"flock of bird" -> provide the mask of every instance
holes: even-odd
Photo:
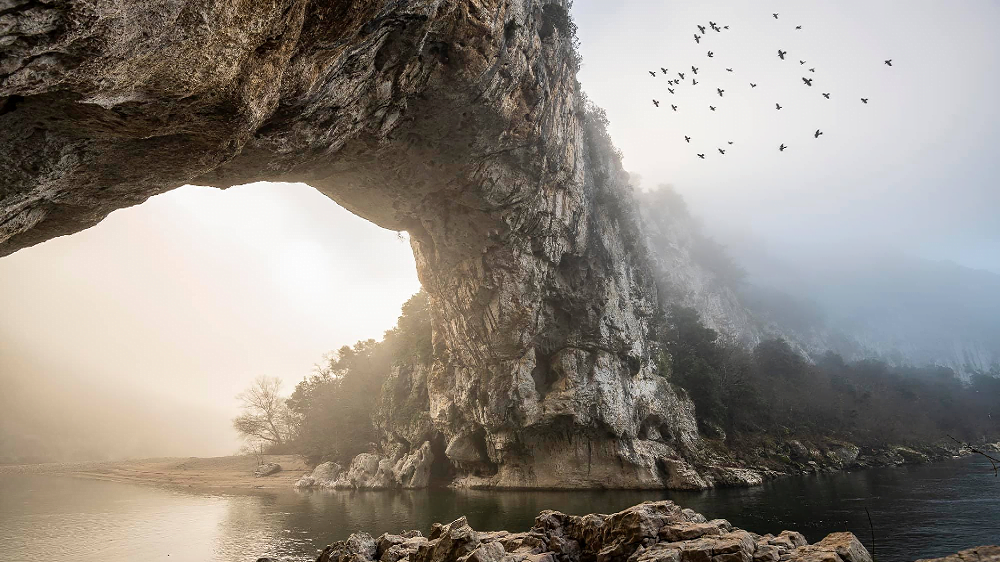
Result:
[[[696,25],[698,32],[693,34],[694,40],[699,45],[709,29],[718,33],[729,30],[729,25],[720,26],[710,20],[708,28],[700,24]],[[676,77],[667,80],[669,94],[675,95],[677,86],[684,84],[686,72],[677,71]],[[699,68],[692,65],[690,69],[692,87],[699,84],[696,77],[699,72]],[[647,71],[652,77],[665,76],[669,74],[669,69],[660,66],[660,75],[654,70]],[[800,78],[805,86],[812,87],[814,79],[806,76]],[[777,55],[780,60],[786,60],[787,51],[777,48]],[[816,140],[825,133],[818,129],[812,134]],[[716,92],[720,99],[724,97],[725,90],[717,87]],[[780,152],[784,152],[789,146],[782,143],[777,147]],[[715,53],[711,50],[707,50],[707,58],[715,59]],[[821,95],[827,100],[831,99],[831,92],[822,92]],[[660,108],[661,101],[654,98],[652,102],[655,107]],[[675,113],[679,109],[678,105],[670,103],[670,107]],[[892,67],[892,59],[887,59],[883,61],[886,66]],[[726,150],[721,147],[717,149],[720,155],[725,155]],[[863,97],[859,100],[864,104],[868,104],[869,98]],[[689,135],[684,135],[685,140],[689,145],[692,139]],[[757,83],[749,82],[750,89],[757,88]],[[702,153],[696,153],[698,158],[705,159],[706,155]],[[808,68],[808,73],[816,73],[816,68]],[[780,111],[783,107],[776,102],[775,109]],[[806,60],[798,60],[800,66],[805,66]],[[710,111],[716,111],[716,106],[709,104]],[[775,20],[779,19],[779,13],[771,14]],[[794,30],[802,30],[802,25],[796,25]],[[728,67],[724,69],[731,74],[734,70]],[[727,145],[732,145],[734,141],[727,141]]]

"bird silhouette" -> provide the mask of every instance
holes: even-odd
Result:
[[[674,111],[676,112],[678,108],[678,106],[672,104],[671,107],[673,110]]]
[[[667,74],[668,69],[661,67],[660,69],[663,75]]]
[[[825,99],[830,99],[830,93],[822,93],[823,97],[827,98]]]
[[[868,98],[861,98],[861,101],[865,104],[869,103],[868,102]]]
[[[713,28],[717,26],[717,24],[715,22],[709,21],[709,26]]]
[[[717,88],[717,91],[720,97],[723,97],[724,90]]]
[[[783,151],[782,152],[788,147],[782,143],[779,147],[779,151]]]
[[[817,139],[823,134],[824,134],[821,130],[817,129],[814,134],[814,138],[818,138]]]
[[[698,72],[698,68],[693,66],[691,66],[691,69],[693,74],[697,74]]]
[[[734,144],[733,141],[728,141],[729,146],[730,145]]]
[[[725,154],[725,150],[724,150],[720,148],[716,149],[720,152],[720,154],[724,155]]]
[[[660,102],[658,100],[654,99],[652,101],[654,105],[654,106],[658,108],[660,106]]]
[[[800,65],[804,65],[806,61],[802,60],[799,60]]]
[[[687,143],[690,143],[691,138],[685,135],[684,137]]]
[[[651,76],[655,78],[657,76],[655,72],[656,71],[648,71]]]
[[[680,72],[678,72],[678,74],[681,80],[685,79],[684,78],[684,74]]]
[[[714,57],[714,53],[712,51],[708,51],[707,56],[710,58]]]
[[[806,85],[811,87],[813,79],[811,79],[803,77],[802,79],[803,81]]]
[[[729,72],[733,72],[733,69],[731,68],[726,68],[726,71]]]
[[[779,15],[778,13],[774,13],[772,14],[774,18],[774,19],[778,19],[778,15]]]
[[[757,85],[754,83],[750,83],[750,86],[751,88],[755,88]]]
[[[716,26],[712,28],[717,32],[721,32],[722,30],[721,28]]]
[[[703,154],[697,154],[698,157],[702,159],[705,159],[705,155]]]
[[[892,65],[892,60],[890,59],[886,60],[884,62],[886,65],[891,67]]]
[[[672,88],[668,88],[668,90],[670,94],[674,94],[675,92]]]
[[[692,79],[692,85],[697,85],[698,83],[696,79]]]
[[[725,26],[722,27],[727,30],[729,29],[729,25],[725,25]]]
[[[696,43],[700,44],[700,38],[701,38],[698,34],[694,34],[694,38],[696,42]]]
[[[801,30],[803,26],[799,25],[794,28],[797,30]]]
[[[779,49],[778,52],[778,56],[781,60],[785,60],[785,56],[787,53],[787,51],[783,51]]]
[[[807,70],[810,72],[815,73],[815,68],[811,68]]]
[[[781,107],[780,104],[776,103],[776,109],[778,110],[782,109],[782,105]]]
[[[697,25],[697,27],[702,34],[704,34],[706,30],[706,28],[705,27],[701,25]]]
[[[716,111],[716,107],[710,105],[709,107],[711,111]]]

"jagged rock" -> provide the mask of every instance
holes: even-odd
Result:
[[[720,519],[710,521],[689,509],[682,509],[669,500],[639,504],[614,514],[569,515],[547,509],[539,514],[531,531],[513,533],[507,531],[475,532],[464,517],[445,525],[436,523],[427,538],[412,530],[400,535],[384,534],[376,541],[362,532],[325,548],[318,562],[364,562],[374,560],[384,562],[457,562],[838,562],[872,562],[870,555],[854,535],[846,532],[831,534],[811,546],[799,532],[784,531],[776,537],[771,535],[760,536],[731,526],[727,521]],[[979,547],[948,557],[925,562],[1000,562],[1000,547]]]
[[[814,545],[818,548],[825,548],[834,551],[845,562],[872,562],[872,557],[856,536],[849,532],[831,533]]]
[[[297,488],[331,488],[343,471],[343,467],[339,463],[331,462],[325,462],[316,466],[311,473],[304,475],[293,485]]]
[[[397,418],[387,412],[386,439],[412,450],[435,434],[446,440],[465,432],[482,432],[492,474],[466,472],[490,486],[647,487],[708,485],[692,468],[700,450],[692,403],[657,372],[651,325],[661,302],[629,180],[600,120],[587,107],[575,78],[577,62],[566,1],[530,0],[463,2],[346,3],[279,0],[264,4],[161,0],[154,11],[138,0],[103,3],[71,0],[55,3],[16,3],[4,10],[4,46],[0,62],[0,255],[94,225],[111,212],[188,183],[226,187],[262,180],[306,182],[355,213],[383,227],[409,232],[420,281],[430,297],[436,360],[420,374],[425,389],[406,404],[421,407]],[[354,471],[347,478],[352,484],[391,485],[375,462],[374,470]],[[658,467],[664,455],[680,467],[672,477]],[[587,466],[572,461],[589,451]]]
[[[378,551],[376,542],[369,534],[362,532],[352,534],[346,541],[339,541],[328,546],[320,553],[317,562],[371,562],[375,560]]]
[[[829,451],[835,460],[843,467],[850,467],[856,464],[861,449],[857,446],[849,443],[844,443],[836,446]]]
[[[932,559],[923,559],[915,561],[917,562],[1000,562],[1000,546],[981,546],[979,547],[963,550],[955,554],[944,557]]]
[[[270,462],[261,465],[257,467],[253,473],[254,477],[263,477],[275,474],[281,471],[282,467],[278,463]]]

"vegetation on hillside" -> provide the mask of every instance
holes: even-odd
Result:
[[[764,340],[751,351],[722,339],[717,332],[703,325],[696,311],[675,305],[664,315],[660,335],[663,351],[660,362],[661,372],[669,373],[671,380],[686,390],[696,406],[696,415],[703,431],[708,434],[769,434],[781,437],[796,435],[837,436],[871,447],[911,443],[916,444],[946,440],[949,436],[973,442],[1000,437],[1000,423],[994,418],[1000,398],[1000,372],[977,372],[966,383],[949,368],[937,366],[895,366],[876,360],[849,362],[830,352],[811,362],[782,339]]]

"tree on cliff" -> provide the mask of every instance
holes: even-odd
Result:
[[[233,419],[233,427],[249,445],[262,445],[268,449],[280,448],[290,440],[295,426],[294,414],[287,407],[285,398],[280,395],[281,379],[274,377],[259,376],[248,389],[236,396],[241,402],[242,413]]]

